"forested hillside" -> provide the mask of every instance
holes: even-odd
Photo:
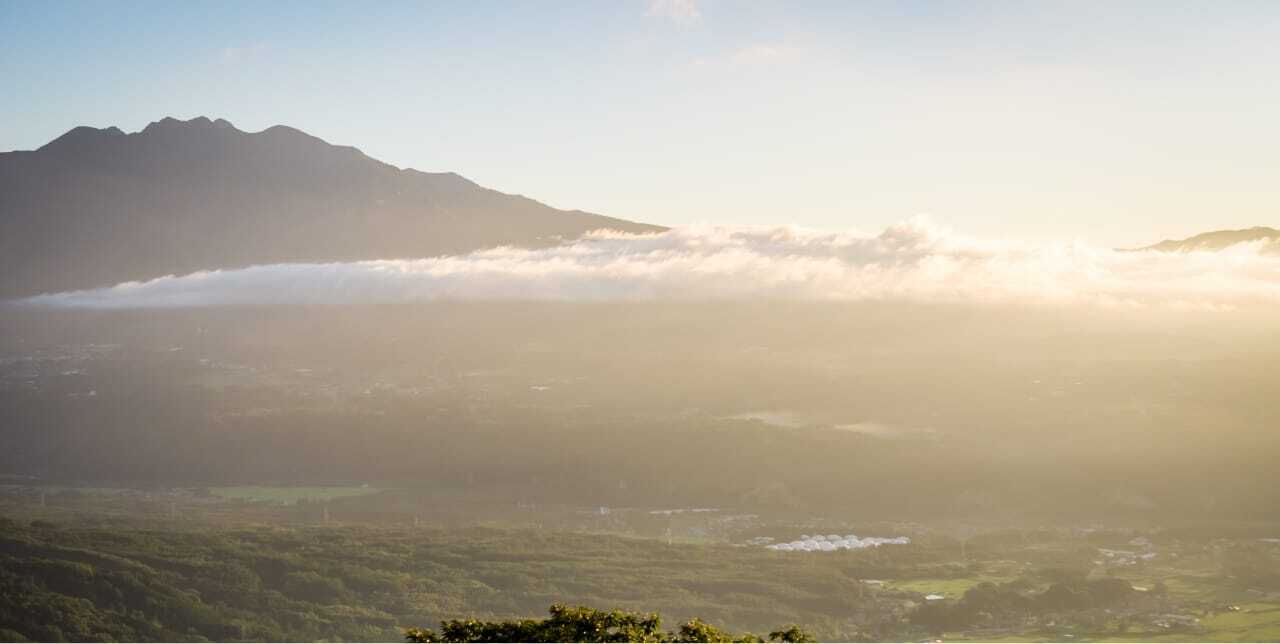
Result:
[[[935,559],[935,555],[912,551],[870,553],[845,559],[842,566],[821,569],[767,550],[681,544],[598,535],[476,529],[452,531],[356,528],[253,528],[208,530],[84,529],[46,523],[24,526],[5,520],[0,541],[0,621],[7,629],[4,639],[61,640],[401,640],[404,629],[461,617],[506,618],[535,615],[558,602],[659,611],[670,624],[696,617],[735,629],[766,633],[781,623],[803,623],[820,629],[827,637],[856,635],[859,620],[884,619],[900,613],[906,595],[881,597],[858,580],[858,567],[874,571]]]
[[[1175,530],[988,529],[980,532],[916,531],[912,544],[836,552],[777,552],[739,541],[699,542],[640,539],[610,534],[527,529],[439,528],[299,523],[233,503],[236,513],[209,514],[195,506],[104,496],[78,505],[52,498],[47,506],[6,496],[0,520],[0,639],[12,641],[401,640],[407,628],[432,627],[449,620],[503,620],[531,618],[555,603],[656,613],[675,627],[695,618],[734,634],[766,634],[795,623],[826,640],[910,640],[932,635],[1041,638],[1117,636],[1141,640],[1180,632],[1182,638],[1264,639],[1280,630],[1280,548],[1257,534],[1271,534],[1268,525],[1188,525]]]

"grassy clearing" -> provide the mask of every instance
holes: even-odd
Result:
[[[1182,642],[1191,641],[1214,642],[1280,642],[1280,603],[1270,602],[1241,603],[1239,612],[1225,612],[1201,617],[1199,625],[1192,629],[1168,631],[1141,631],[1127,633],[1120,637],[1110,636],[1096,641]]]
[[[238,499],[283,505],[292,505],[304,500],[309,501],[321,501],[339,498],[362,496],[382,492],[381,488],[362,486],[236,486],[210,488],[210,494],[227,499]]]
[[[1240,612],[1223,613],[1202,619],[1202,625],[1207,631],[1202,635],[1196,635],[1210,641],[1280,641],[1280,603],[1255,603],[1243,605]]]

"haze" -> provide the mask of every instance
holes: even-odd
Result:
[[[0,641],[763,642],[854,641],[1280,641],[1280,136],[1280,3],[730,2],[726,0],[500,3],[22,2],[0,2],[0,398]]]

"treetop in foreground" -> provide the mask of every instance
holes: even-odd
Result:
[[[489,622],[472,619],[442,621],[439,634],[429,629],[413,628],[406,631],[406,640],[410,642],[766,642],[814,642],[814,638],[808,632],[794,625],[771,632],[767,641],[751,633],[736,635],[696,619],[684,623],[676,631],[663,631],[658,613],[643,613],[614,610],[606,611],[584,606],[572,607],[556,603],[549,608],[550,617],[543,619],[525,619]]]

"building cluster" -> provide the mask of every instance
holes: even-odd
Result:
[[[829,551],[860,549],[885,545],[904,545],[910,543],[910,538],[905,536],[895,537],[870,537],[860,538],[852,534],[842,536],[834,534],[830,535],[803,535],[797,540],[785,543],[772,544],[765,547],[772,550],[789,552],[798,551],[810,552],[815,551],[831,552]]]

